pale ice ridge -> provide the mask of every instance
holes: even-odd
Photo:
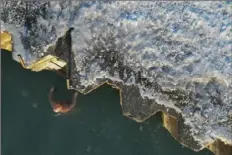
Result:
[[[123,42],[124,46],[128,51],[126,54],[126,58],[127,62],[132,63],[140,62],[140,65],[152,70],[155,65],[155,67],[164,66],[174,68],[172,72],[168,73],[178,79],[186,78],[186,73],[188,76],[196,76],[201,77],[205,75],[210,74],[215,70],[223,75],[223,77],[227,76],[228,81],[231,74],[231,41],[229,35],[229,31],[231,28],[231,23],[227,25],[226,30],[224,27],[222,18],[224,18],[222,11],[218,11],[215,13],[208,11],[208,14],[216,14],[216,19],[214,18],[208,22],[204,18],[208,19],[210,17],[202,17],[197,14],[190,4],[182,4],[180,1],[175,7],[175,3],[167,5],[165,4],[162,8],[162,3],[158,2],[149,2],[145,3],[135,2],[111,2],[111,4],[105,5],[96,3],[91,5],[91,7],[83,9],[81,16],[74,20],[73,24],[76,29],[73,33],[73,40],[78,43],[74,45],[74,50],[76,50],[78,63],[82,62],[78,58],[82,58],[85,54],[84,52],[87,47],[85,40],[89,39],[93,36],[98,36],[100,32],[104,34],[105,29],[117,33],[117,31],[123,31],[123,38],[117,38],[119,43]],[[129,13],[140,9],[142,13],[140,15]],[[113,30],[106,28],[108,23],[113,24]],[[167,15],[167,11],[169,7],[173,8],[172,13],[171,10],[168,17]],[[220,27],[223,27],[227,33],[223,34],[221,32]],[[208,26],[213,21],[217,21],[216,25]],[[207,11],[210,8],[204,7],[203,13]],[[178,13],[177,9],[182,10],[184,14]],[[228,13],[227,22],[231,16],[229,11]],[[99,5],[103,8],[98,9],[98,5]],[[118,48],[122,48],[120,43]],[[207,4],[212,2],[203,2]],[[108,35],[106,31],[104,35]],[[129,15],[122,15],[127,13]],[[220,5],[216,3],[214,5]]]
[[[81,63],[87,48],[91,50],[92,47],[86,44],[86,40],[100,36],[107,39],[107,35],[115,35],[116,50],[125,52],[124,55],[125,64],[136,70],[141,68],[145,68],[155,74],[160,73],[164,75],[157,79],[162,86],[167,89],[171,89],[180,88],[187,91],[190,90],[198,94],[203,93],[203,97],[198,100],[199,111],[194,112],[195,104],[190,102],[187,106],[182,106],[182,111],[187,123],[191,122],[192,131],[195,138],[207,143],[212,142],[213,139],[218,138],[216,132],[221,137],[231,142],[231,129],[228,124],[228,128],[219,127],[219,123],[230,119],[228,115],[229,111],[232,107],[231,102],[231,79],[232,75],[231,56],[231,16],[231,4],[227,4],[222,2],[194,2],[184,3],[180,2],[176,3],[156,2],[112,2],[108,4],[101,5],[96,3],[84,9],[80,18],[76,19],[73,27],[79,27],[72,34],[74,42],[74,49],[76,52],[76,64],[82,66]],[[213,105],[210,100],[209,96],[211,96],[218,90],[217,86],[211,86],[208,83],[211,77],[214,77],[220,81],[218,88],[222,86],[220,96],[223,107]],[[99,77],[99,70],[93,64],[90,68],[91,72],[82,73],[85,75],[86,84],[94,79],[93,77]],[[139,86],[142,96],[147,96],[155,99],[156,95],[153,91],[144,89],[143,86]],[[194,79],[201,79],[200,88],[196,88]],[[133,84],[133,76],[125,84]],[[101,77],[107,77],[106,72]],[[106,41],[105,46],[109,45]],[[223,135],[219,134],[223,131]],[[100,5],[101,9],[97,8]],[[91,82],[91,85],[96,82]]]
[[[21,34],[20,33],[21,31],[16,29],[13,25],[9,24],[3,24],[2,25],[3,21],[1,21],[1,31],[5,31],[10,32],[12,36],[13,48],[12,56],[14,60],[17,60],[15,61],[20,62],[20,60],[18,56],[19,55],[21,55],[23,59],[26,66],[32,64],[37,59],[36,56],[35,56],[31,54],[27,54],[29,53],[27,49],[25,49],[22,43],[22,41],[20,37]]]

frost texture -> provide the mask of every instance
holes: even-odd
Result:
[[[135,84],[139,87],[141,96],[153,99],[159,104],[163,104],[170,103],[164,106],[176,109],[176,111],[181,112],[187,124],[191,127],[193,137],[203,145],[209,143],[218,138],[232,144],[232,28],[232,6],[231,2],[143,2],[136,1],[100,2],[79,2],[75,1],[59,2],[52,1],[45,5],[44,11],[37,15],[37,23],[33,28],[37,35],[28,33],[28,38],[32,42],[28,52],[33,56],[39,57],[46,55],[48,47],[55,44],[56,40],[63,35],[70,26],[76,29],[72,32],[73,48],[76,63],[76,67],[81,85],[85,87],[99,84],[98,79],[108,78],[114,81],[120,81],[127,85],[133,85]],[[163,91],[170,92],[174,92],[180,95],[166,96],[164,103],[157,100],[164,94],[142,84],[136,84],[136,76],[139,73],[146,78],[152,83],[156,82],[160,85]],[[7,11],[5,22],[0,26],[7,29],[9,24],[14,26],[15,31],[21,32],[23,37],[24,27],[20,20],[14,20],[16,17],[13,11]],[[120,76],[120,71],[116,69],[118,65],[126,66],[134,72],[130,74],[124,73],[124,81]],[[115,63],[105,66],[109,58]],[[39,4],[34,7],[38,8],[43,4]],[[14,51],[23,53],[16,48]],[[183,92],[183,97],[181,97],[179,92]],[[108,58],[102,58],[107,54]],[[79,90],[84,89],[77,86]],[[33,59],[27,59],[29,62]]]

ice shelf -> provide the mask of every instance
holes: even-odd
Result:
[[[60,2],[56,1],[44,2],[19,2],[1,1],[1,30],[6,30],[12,34],[14,47],[13,58],[19,61],[15,55],[20,54],[25,61],[29,64],[49,54],[55,55],[67,61],[67,49],[72,48],[72,60],[71,87],[83,93],[87,93],[103,83],[108,82],[121,90],[121,106],[125,115],[139,122],[143,121],[153,115],[158,111],[163,111],[175,117],[179,122],[179,141],[197,152],[216,140],[220,140],[232,146],[232,3],[219,1],[172,2],[116,1],[105,2],[101,1],[90,2],[66,1]],[[70,27],[75,29],[70,33],[66,33]],[[72,47],[69,42],[71,37]]]

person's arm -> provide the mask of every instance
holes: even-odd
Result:
[[[53,108],[54,108],[55,102],[53,99],[53,93],[55,89],[54,85],[50,90],[49,95],[49,100],[50,104],[52,107]]]
[[[73,95],[72,100],[70,106],[69,110],[70,108],[71,110],[74,106],[75,107],[77,100],[78,92],[76,90],[75,93]]]

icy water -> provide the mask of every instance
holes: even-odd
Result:
[[[214,155],[209,150],[204,150],[196,153],[182,146],[163,128],[160,116],[154,116],[145,122],[139,124],[123,116],[120,108],[118,91],[106,85],[101,87],[87,95],[79,95],[78,102],[76,109],[71,114],[63,116],[57,116],[53,113],[48,101],[48,92],[51,85],[57,86],[57,97],[62,99],[69,98],[70,95],[66,88],[65,80],[52,72],[46,71],[36,73],[24,69],[16,62],[12,60],[10,52],[1,51],[2,67],[1,66],[2,73],[2,112],[2,154],[5,155]]]

